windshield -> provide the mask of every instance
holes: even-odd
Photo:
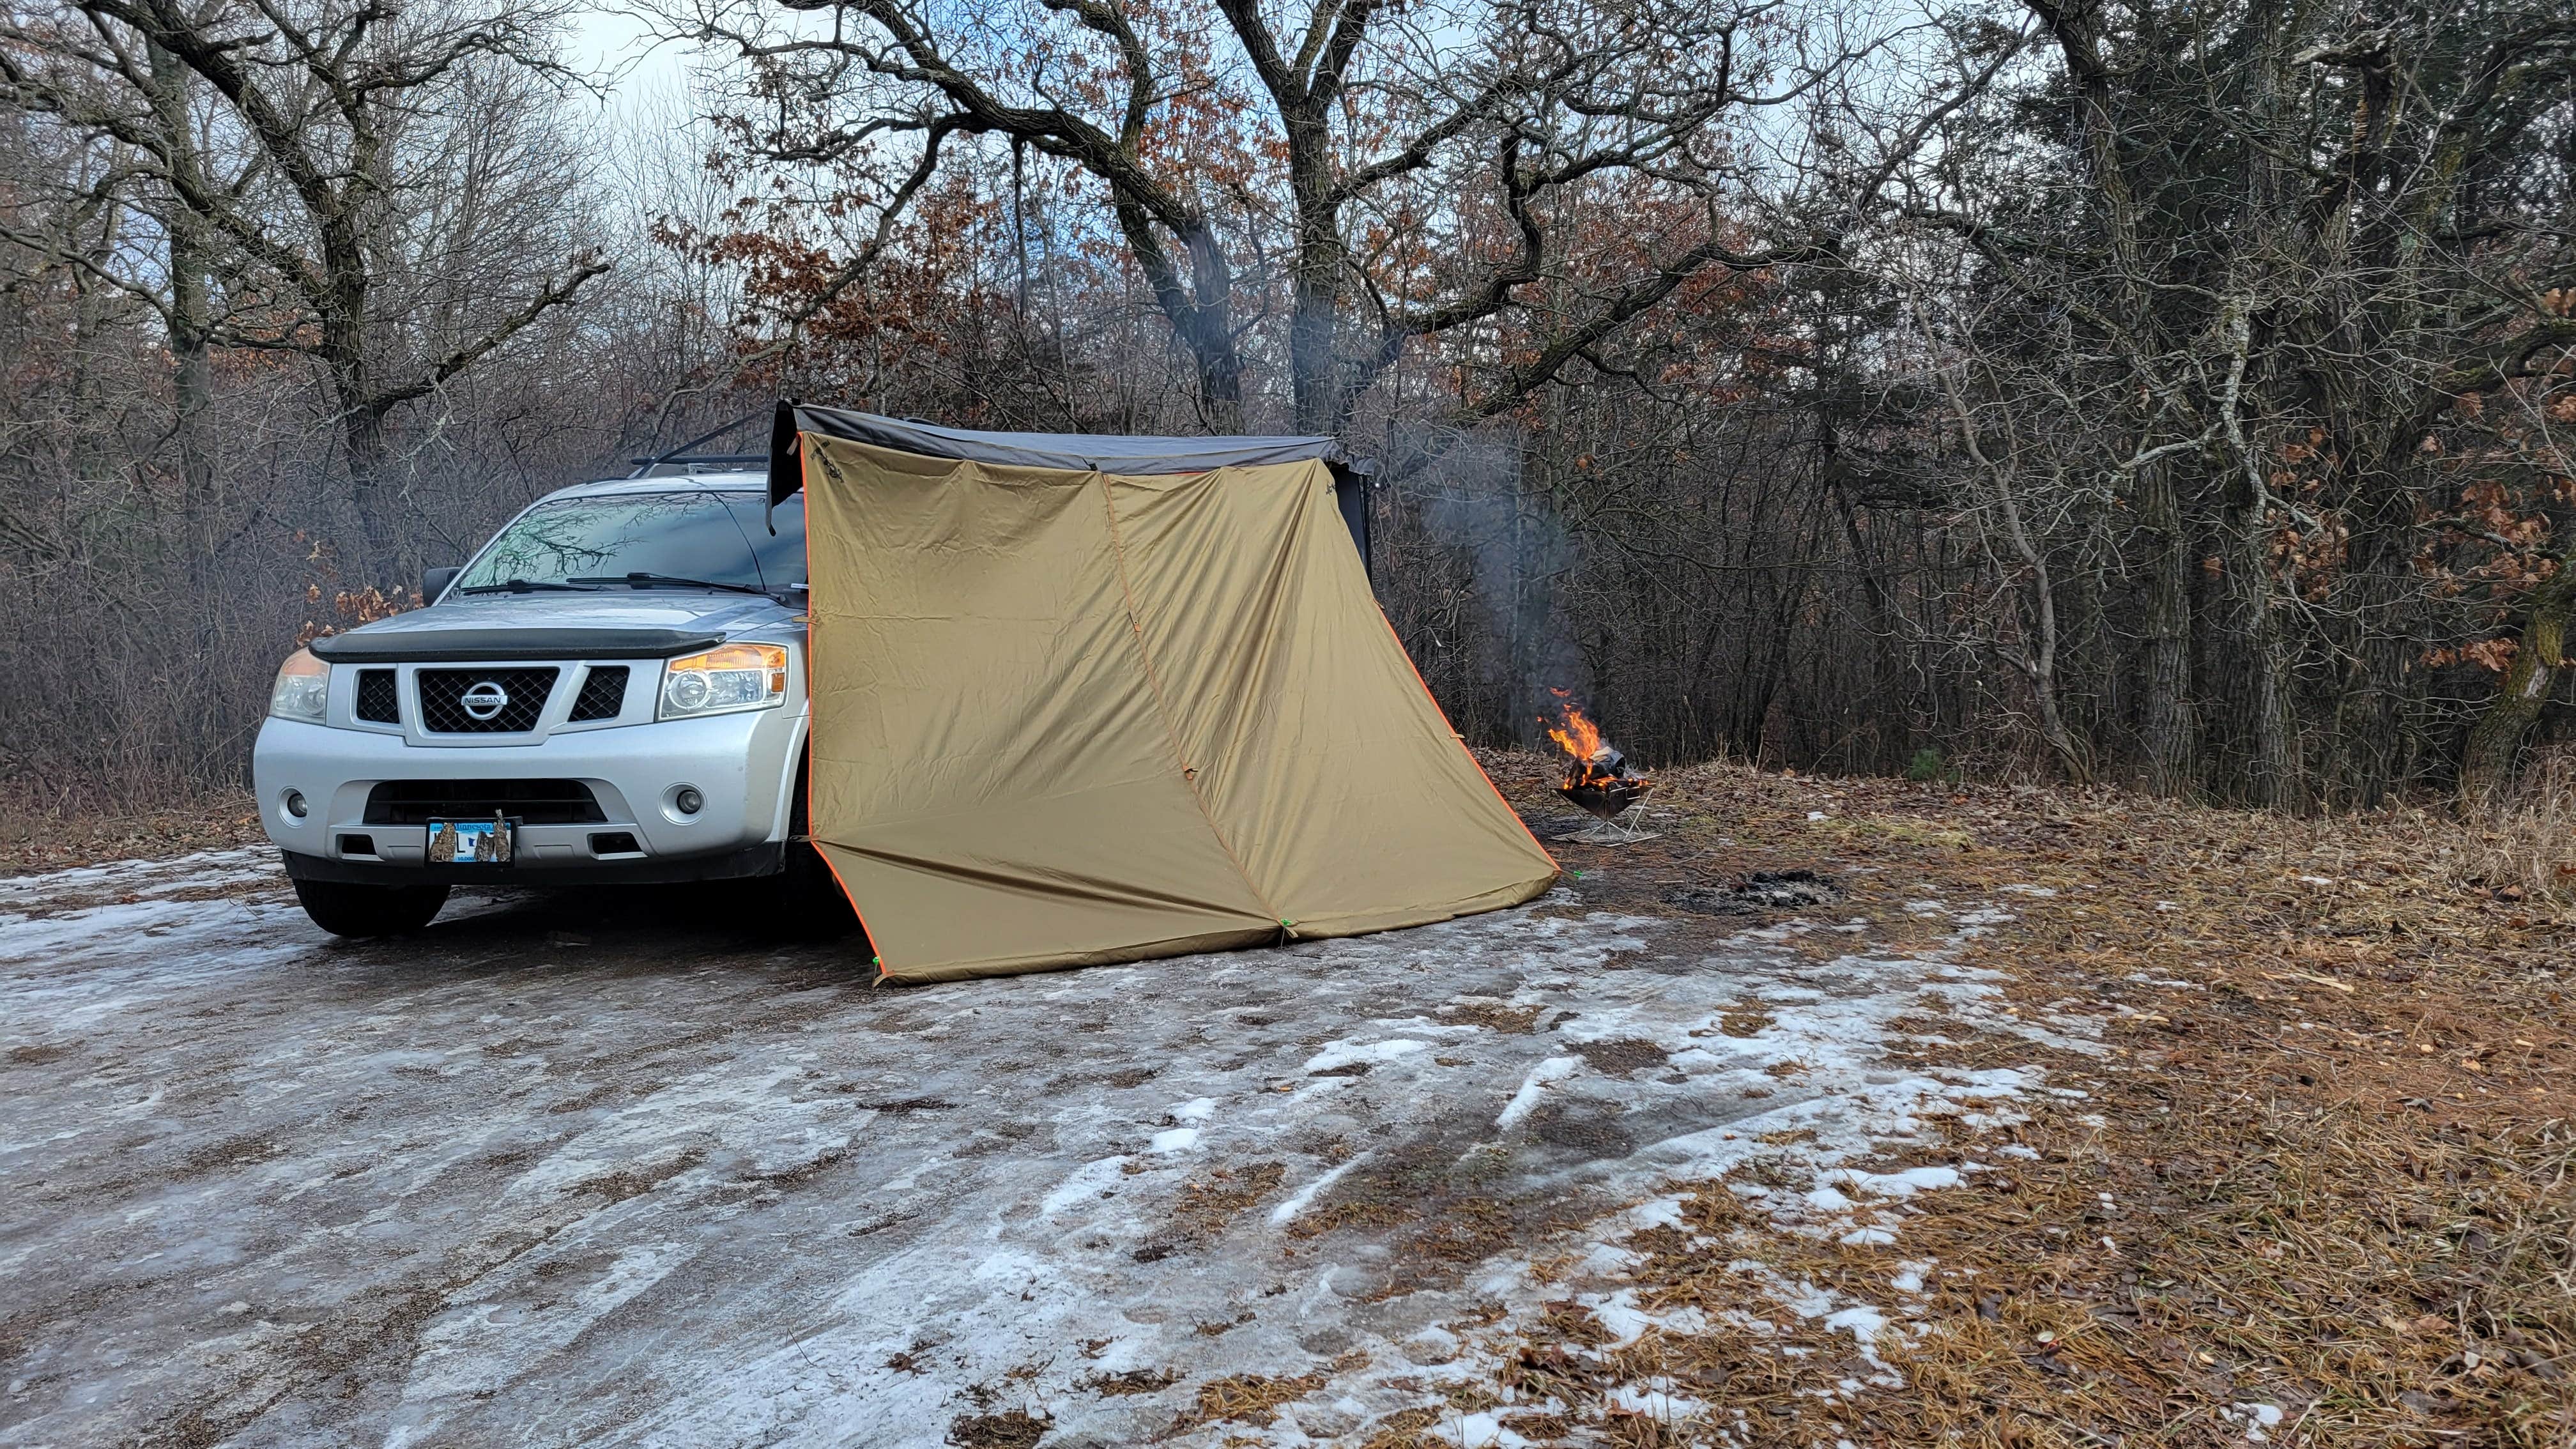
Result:
[[[456,581],[458,591],[501,588],[518,581],[538,585],[639,574],[774,590],[805,582],[804,510],[802,494],[793,496],[775,509],[776,536],[771,536],[762,494],[697,490],[569,498],[538,503],[497,535]]]

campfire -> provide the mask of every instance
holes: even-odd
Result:
[[[1568,691],[1550,690],[1559,700],[1560,722],[1546,723],[1548,735],[1570,759],[1558,793],[1603,823],[1605,828],[1652,789],[1652,780],[1632,770],[1623,754],[1604,739],[1598,726],[1571,700]]]

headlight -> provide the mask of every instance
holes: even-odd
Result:
[[[744,643],[727,645],[699,654],[671,660],[666,665],[657,717],[664,720],[767,708],[779,705],[785,699],[788,661],[785,645]]]
[[[330,667],[306,649],[300,647],[283,662],[273,684],[270,714],[281,718],[319,722],[324,719]]]

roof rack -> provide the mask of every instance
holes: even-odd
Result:
[[[639,478],[683,475],[714,472],[732,472],[765,469],[768,459],[767,453],[669,455],[636,457],[629,460],[638,470],[630,476]]]
[[[691,450],[771,414],[772,408],[764,407],[694,438],[658,455],[629,459],[636,469],[629,478],[641,478],[724,471],[737,471],[756,465],[766,469],[769,454],[697,454]]]

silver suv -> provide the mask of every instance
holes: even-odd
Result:
[[[424,591],[432,605],[313,642],[281,666],[252,763],[262,820],[310,917],[329,932],[363,937],[417,929],[437,914],[453,885],[523,886],[773,877],[790,913],[827,916],[844,907],[803,835],[806,700],[803,497],[770,506],[761,471],[669,472],[575,486],[544,497],[511,520],[463,568],[431,570]]]

